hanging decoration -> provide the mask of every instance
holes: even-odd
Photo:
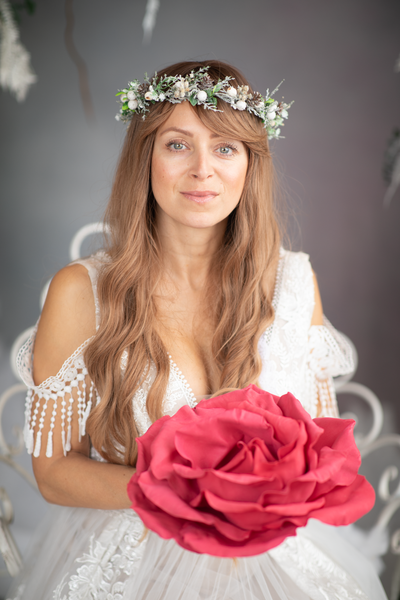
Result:
[[[383,167],[382,172],[384,180],[388,186],[387,190],[385,194],[383,203],[386,208],[390,206],[391,201],[400,185],[400,128],[394,128],[390,137],[388,143],[384,156]],[[396,73],[400,73],[400,54],[394,65],[394,70]]]
[[[30,54],[22,44],[19,39],[19,32],[13,14],[12,9],[8,0],[0,0],[0,85],[4,90],[8,90],[15,95],[17,100],[20,102],[24,100],[31,85],[37,81],[37,77],[33,71],[30,64]]]
[[[142,23],[143,31],[143,43],[149,43],[151,40],[152,34],[155,26],[157,14],[160,6],[160,0],[147,0],[146,10],[144,18]]]
[[[91,96],[89,85],[88,70],[85,62],[79,53],[74,43],[73,36],[73,30],[75,22],[73,10],[73,0],[65,0],[65,11],[66,25],[64,35],[65,44],[68,54],[78,70],[79,84],[80,93],[86,119],[90,123],[94,123],[94,108]]]
[[[383,177],[388,187],[384,197],[384,206],[389,207],[392,199],[396,192],[396,191],[400,184],[400,130],[395,127],[388,142],[388,145],[384,156],[383,171]]]

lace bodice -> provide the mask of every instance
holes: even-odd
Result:
[[[352,351],[345,339],[325,318],[323,326],[310,326],[314,307],[314,289],[312,272],[308,256],[303,253],[294,253],[282,249],[278,269],[273,304],[276,318],[260,338],[258,347],[262,363],[262,369],[259,379],[260,387],[278,396],[290,391],[297,397],[312,416],[338,416],[332,377],[353,371]],[[24,437],[28,452],[39,457],[42,446],[42,438],[47,435],[46,444],[46,456],[52,456],[53,446],[53,432],[56,421],[60,422],[64,455],[71,449],[72,422],[75,415],[79,430],[79,438],[85,435],[86,420],[95,402],[101,402],[85,366],[83,354],[90,339],[86,340],[65,362],[58,373],[35,387],[32,375],[33,351],[37,326],[30,338],[20,351],[17,358],[18,371],[28,388],[26,404]],[[163,413],[172,415],[183,405],[195,406],[197,400],[184,376],[170,356],[170,374],[163,405]],[[140,434],[144,433],[151,424],[146,408],[147,395],[155,376],[155,367],[152,363],[144,381],[133,397],[133,414]],[[91,278],[96,310],[96,322],[98,327],[100,317],[97,293],[97,278],[102,262],[108,258],[101,252],[88,259],[77,261],[86,267]],[[51,417],[48,431],[44,431],[46,413],[51,410]],[[122,358],[122,370],[127,359],[126,353]],[[93,451],[92,457],[99,459],[97,452]]]

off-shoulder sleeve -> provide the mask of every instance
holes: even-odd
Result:
[[[309,330],[307,368],[308,373],[307,382],[309,396],[315,409],[315,416],[330,416],[335,417],[339,416],[334,385],[332,378],[354,372],[354,360],[352,348],[344,336],[334,328],[324,315],[324,324],[320,326],[311,326]]]
[[[28,388],[26,399],[25,414],[24,440],[28,453],[38,458],[45,445],[47,457],[51,457],[53,453],[53,437],[55,426],[61,433],[61,440],[64,456],[71,450],[72,429],[73,423],[77,422],[79,442],[85,434],[86,422],[93,404],[98,402],[99,398],[94,385],[89,376],[84,361],[84,350],[92,338],[87,340],[66,360],[58,373],[50,377],[37,386],[33,382],[33,351],[37,328],[36,326],[31,336],[18,353],[17,360],[17,366],[21,377]]]

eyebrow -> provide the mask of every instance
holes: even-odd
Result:
[[[193,137],[193,134],[189,131],[176,127],[170,127],[161,132],[161,135],[172,131],[177,132],[189,137]],[[211,138],[212,138],[225,137],[221,135],[216,133],[212,133]]]

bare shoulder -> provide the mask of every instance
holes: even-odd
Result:
[[[311,325],[323,325],[323,311],[321,298],[320,294],[316,275],[314,271],[312,271],[313,275],[314,291],[314,301],[315,301],[313,314],[312,318]]]
[[[51,283],[39,324],[34,349],[34,380],[37,386],[48,377],[56,374],[67,359],[80,345],[95,333],[95,304],[89,274],[83,265],[76,264],[65,267],[56,274]]]

